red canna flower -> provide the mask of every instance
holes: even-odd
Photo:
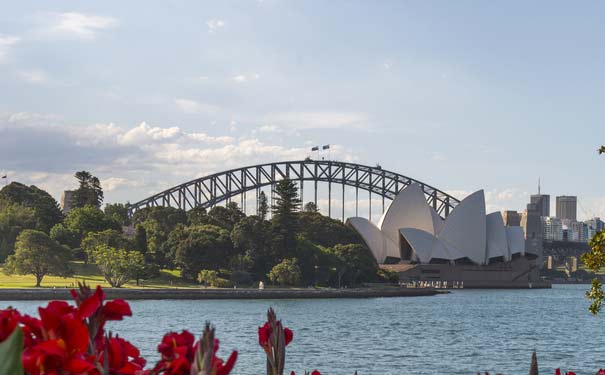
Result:
[[[293,339],[293,331],[292,331],[288,328],[284,328],[285,343],[286,347]],[[278,324],[281,324],[281,322],[278,322]]]
[[[105,321],[113,321],[122,320],[126,316],[132,316],[132,312],[128,303],[121,299],[117,299],[108,302],[104,305],[102,311],[102,315]]]
[[[321,373],[319,371],[315,370],[310,374],[313,375],[321,375]]]
[[[140,357],[140,351],[128,341],[116,336],[105,339],[108,357],[107,362],[111,373],[114,373],[122,375],[133,375],[142,370],[146,363],[144,359]],[[105,363],[104,354],[100,358],[100,363]]]
[[[194,336],[189,332],[185,330],[180,333],[170,332],[163,337],[162,341],[158,346],[158,352],[163,356],[154,369],[155,371],[165,371],[165,375],[189,375],[192,362],[193,362],[195,350],[194,345]]]
[[[228,375],[233,368],[236,362],[238,354],[238,351],[233,351],[226,362],[219,358],[216,354],[219,348],[219,340],[215,338],[215,329],[208,323],[206,323],[202,337],[202,340],[196,344],[195,355],[194,361],[191,368],[191,374],[218,375]]]
[[[18,311],[14,309],[10,308],[5,310],[0,310],[0,342],[2,342],[8,338],[13,332],[17,326],[20,319],[20,315]]]

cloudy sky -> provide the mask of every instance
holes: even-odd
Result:
[[[261,162],[305,158],[311,145],[331,143],[333,158],[372,165],[379,163],[385,168],[422,180],[461,197],[480,188],[486,189],[489,209],[522,209],[541,177],[542,190],[553,195],[574,194],[580,198],[579,216],[605,215],[605,161],[594,152],[605,139],[602,133],[605,110],[605,25],[602,21],[605,2],[504,1],[498,2],[380,1],[247,1],[135,1],[71,2],[12,1],[4,4],[0,13],[0,173],[7,174],[10,180],[39,185],[59,197],[62,190],[75,187],[73,173],[84,168],[101,178],[108,202],[136,201],[173,185],[223,169]]]

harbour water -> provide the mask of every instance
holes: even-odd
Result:
[[[221,344],[219,355],[225,359],[231,349],[238,349],[240,354],[234,374],[264,374],[264,354],[257,342],[257,327],[264,322],[266,309],[271,305],[284,323],[295,332],[294,340],[288,348],[286,369],[301,374],[306,370],[318,369],[324,374],[353,374],[356,369],[361,374],[458,374],[473,375],[480,371],[499,372],[509,375],[528,373],[532,349],[537,351],[541,374],[553,374],[557,366],[580,374],[593,375],[599,367],[605,367],[605,321],[603,317],[594,318],[587,310],[588,302],[583,296],[588,285],[556,285],[550,290],[454,290],[451,294],[428,297],[400,298],[294,300],[229,300],[195,301],[185,300],[131,301],[134,317],[109,325],[110,329],[137,345],[151,364],[157,360],[156,347],[165,331],[186,329],[198,333],[206,320],[216,325]],[[46,302],[16,301],[0,303],[4,307],[10,304],[24,312],[37,315],[36,308]]]

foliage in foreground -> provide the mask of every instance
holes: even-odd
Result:
[[[215,336],[215,329],[207,322],[200,341],[195,342],[194,336],[186,330],[167,333],[157,347],[161,359],[154,365],[146,369],[147,362],[136,347],[126,340],[105,330],[105,324],[109,321],[117,321],[133,314],[127,301],[119,299],[106,302],[103,290],[98,286],[94,292],[84,284],[78,291],[72,290],[75,306],[63,301],[52,301],[44,308],[39,308],[40,319],[24,315],[13,309],[0,310],[0,373],[8,375],[229,375],[236,363],[238,352],[233,350],[226,361],[218,357],[219,341]],[[286,347],[293,340],[293,332],[281,324],[273,310],[269,309],[267,322],[257,329],[259,344],[266,354],[267,375],[284,375]],[[317,370],[310,375],[321,375]]]

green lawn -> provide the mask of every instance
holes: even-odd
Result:
[[[72,269],[74,270],[74,276],[66,278],[51,276],[45,276],[42,282],[42,287],[50,288],[51,287],[76,287],[78,282],[85,282],[89,285],[101,285],[104,287],[109,287],[109,285],[100,274],[96,266],[90,264],[86,265],[81,262],[71,262]],[[177,287],[182,288],[199,288],[199,285],[184,281],[180,277],[180,272],[177,270],[162,270],[160,276],[155,279],[145,280],[137,287],[134,281],[127,283],[124,287],[129,288],[173,288]],[[35,286],[35,277],[32,275],[7,275],[2,272],[2,268],[0,266],[0,288],[27,288]]]

